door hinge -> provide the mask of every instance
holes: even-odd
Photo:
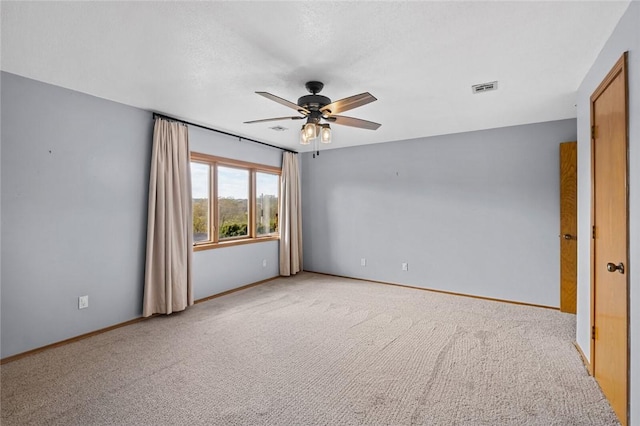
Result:
[[[591,139],[595,139],[596,137],[596,127],[597,126],[593,125],[591,127]]]
[[[594,224],[592,227],[592,239],[595,239],[596,237],[596,228]]]
[[[592,326],[591,333],[591,339],[594,340],[596,339],[596,327],[594,326]]]

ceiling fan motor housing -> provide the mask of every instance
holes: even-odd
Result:
[[[331,103],[331,99],[325,96],[319,95],[317,94],[324,88],[324,83],[317,81],[308,81],[305,85],[308,91],[313,94],[303,96],[299,98],[297,104],[301,107],[306,109],[311,112],[307,118],[307,122],[313,122],[318,124],[323,114],[320,109]]]
[[[311,95],[308,95],[300,97],[297,102],[298,106],[308,109],[310,111],[320,110],[323,107],[331,103],[330,98],[320,95],[315,94]]]

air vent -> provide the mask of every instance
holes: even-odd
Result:
[[[272,128],[272,130],[280,132],[285,131],[288,129],[282,126],[273,126],[275,127],[270,127],[271,130]]]
[[[494,90],[497,90],[498,86],[498,82],[497,81],[493,81],[493,82],[484,83],[475,85],[472,86],[472,91],[474,94],[477,93],[481,93]]]

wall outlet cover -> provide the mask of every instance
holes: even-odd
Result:
[[[86,296],[80,296],[78,299],[78,309],[83,309],[88,308],[89,301],[88,300],[88,295],[84,295]]]

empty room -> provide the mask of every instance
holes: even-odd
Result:
[[[640,237],[640,1],[634,1],[12,1],[0,1],[0,424],[18,425],[640,425]]]

